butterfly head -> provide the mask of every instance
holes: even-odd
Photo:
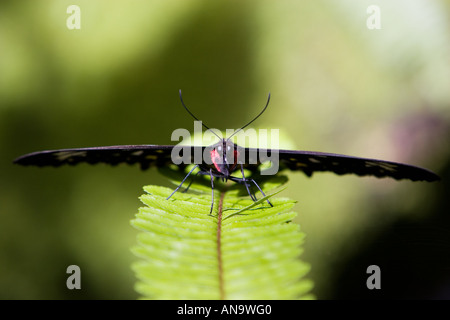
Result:
[[[236,168],[238,160],[239,155],[238,146],[229,140],[227,139],[223,139],[216,144],[212,146],[210,153],[211,161],[215,168],[217,172],[221,174],[225,177],[228,177]]]
[[[205,124],[198,119],[187,107],[182,99],[181,90],[179,90],[180,101],[182,105],[185,109],[195,120],[200,121],[203,127],[210,130],[213,134],[217,136],[220,140],[217,144],[210,146],[210,159],[213,165],[212,169],[216,171],[215,173],[221,175],[225,180],[229,177],[232,172],[236,170],[240,153],[238,150],[238,146],[232,142],[231,143],[231,138],[236,134],[251,124],[263,114],[267,108],[270,100],[270,93],[269,93],[267,101],[264,107],[260,113],[250,121],[246,124],[237,130],[226,139],[222,139],[219,134],[216,133]]]

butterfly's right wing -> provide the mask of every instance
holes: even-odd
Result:
[[[361,176],[374,176],[379,178],[388,177],[399,180],[404,179],[408,179],[414,181],[426,181],[430,182],[440,180],[439,176],[427,169],[420,167],[408,164],[390,161],[350,156],[338,154],[317,152],[299,151],[280,150],[280,161],[286,166],[291,169],[303,170],[307,175],[311,175],[315,171],[328,171],[333,172],[339,175],[348,174],[355,174]]]
[[[306,151],[266,149],[246,149],[248,155],[258,154],[258,164],[269,160],[278,159],[280,170],[287,169],[294,171],[303,171],[307,176],[311,176],[315,172],[321,172],[328,171],[339,175],[348,174],[354,174],[361,176],[390,177],[396,179],[408,179],[414,181],[435,181],[440,179],[438,175],[429,170],[419,167],[407,164],[375,159],[357,157],[338,154],[318,152]],[[250,168],[255,170],[255,167]]]

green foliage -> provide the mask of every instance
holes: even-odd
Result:
[[[202,180],[189,188],[196,193],[177,192],[170,199],[166,200],[173,190],[164,187],[154,186],[143,187],[147,194],[142,195],[140,199],[146,206],[141,208],[132,223],[134,227],[142,231],[138,236],[138,245],[132,250],[141,260],[132,266],[138,279],[136,290],[143,298],[154,299],[285,299],[312,298],[308,293],[312,287],[312,281],[303,279],[310,266],[299,260],[305,235],[300,230],[299,225],[290,222],[297,214],[291,210],[295,202],[285,198],[271,198],[272,208],[268,205],[264,197],[255,203],[249,197],[242,194],[243,187],[239,185],[217,184],[215,191],[214,211],[210,215],[211,189],[206,185],[208,180]],[[287,180],[283,177],[263,182],[263,187],[266,194]]]

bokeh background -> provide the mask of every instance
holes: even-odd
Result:
[[[180,105],[177,91],[182,88],[184,100],[196,115],[215,129],[237,128],[252,118],[263,107],[269,90],[273,96],[268,110],[255,124],[254,128],[279,129],[283,143],[299,149],[339,153],[397,161],[424,166],[440,174],[443,180],[437,183],[400,181],[321,173],[309,178],[300,173],[289,173],[289,188],[281,194],[297,200],[298,222],[307,236],[303,259],[313,266],[309,276],[315,283],[314,294],[319,298],[450,298],[449,128],[450,118],[450,3],[446,1],[377,1],[346,0],[290,1],[285,0],[215,1],[188,0],[128,1],[109,0],[83,1],[47,0],[37,1],[0,1],[0,299],[136,299],[134,276],[129,265],[138,259],[128,250],[134,245],[137,232],[129,224],[140,205],[138,198],[145,184],[170,185],[156,170],[141,172],[138,168],[124,165],[114,168],[102,165],[53,168],[26,168],[13,165],[12,160],[19,155],[38,150],[125,144],[169,144],[172,131],[177,128],[193,129],[193,122]],[[73,264],[81,266],[82,290],[66,289],[66,267]],[[81,30],[69,30],[66,25],[67,6],[77,4],[81,10]],[[373,263],[381,268],[381,290],[368,290],[366,268]],[[380,7],[381,29],[370,30],[367,25],[369,4]]]

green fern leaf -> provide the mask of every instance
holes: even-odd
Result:
[[[303,278],[311,268],[299,259],[305,235],[300,230],[299,225],[290,222],[297,214],[291,211],[295,202],[285,198],[271,198],[272,208],[265,201],[271,194],[255,203],[248,197],[240,197],[242,188],[237,188],[223,184],[216,186],[214,195],[215,201],[214,214],[210,215],[211,189],[201,183],[192,184],[190,189],[196,193],[175,193],[169,200],[165,200],[174,190],[157,186],[144,186],[146,193],[139,198],[146,206],[140,208],[131,224],[142,232],[137,235],[138,245],[131,250],[142,259],[133,265],[133,269],[138,279],[136,290],[143,298],[150,299],[286,299],[311,298],[312,281]],[[266,194],[274,188],[285,182],[285,178],[263,182],[263,188]]]

